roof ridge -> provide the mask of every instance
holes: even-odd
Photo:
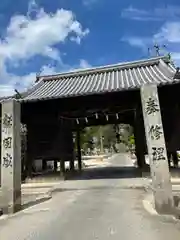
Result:
[[[71,75],[69,74],[66,75],[65,82],[62,75],[55,77],[52,76],[50,81],[43,80],[38,82],[37,85],[20,101],[40,101],[61,98],[66,98],[99,94],[103,94],[113,92],[118,92],[134,90],[140,89],[141,86],[151,84],[155,84],[159,86],[171,84],[180,83],[180,80],[174,78],[175,74],[175,70],[171,66],[167,58],[154,58],[154,59],[143,61],[133,63],[136,65],[128,64],[125,65],[126,69],[119,67],[120,68],[113,71],[114,66],[109,69],[113,69],[108,72],[109,67],[106,67],[104,71],[101,69],[95,72],[95,70],[89,72],[83,71],[83,75],[76,75],[80,72]],[[127,66],[130,67],[128,70]]]
[[[109,70],[109,71],[120,68],[131,68],[139,65],[149,65],[153,64],[158,63],[160,59],[166,62],[168,62],[167,57],[165,56],[159,56],[161,57],[157,57],[138,60],[126,62],[122,62],[120,63],[107,65],[95,67],[83,69],[77,69],[72,71],[59,73],[60,74],[49,75],[39,76],[36,82],[43,80],[45,81],[54,79],[70,77],[71,76],[78,76],[86,74],[92,74],[97,72],[98,73],[102,71],[103,72]]]

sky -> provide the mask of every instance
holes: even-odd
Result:
[[[180,2],[177,0],[128,0],[124,1],[120,0],[32,0],[5,0],[0,2],[0,97],[14,94],[14,90],[23,91],[31,87],[34,83],[37,75],[45,75],[92,67],[114,64],[122,62],[138,60],[155,56],[155,51],[153,46],[157,43],[160,47],[160,54],[164,55],[170,52],[176,65],[180,65]]]

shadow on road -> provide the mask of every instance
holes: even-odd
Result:
[[[170,170],[171,176],[174,177],[180,177],[180,168],[171,167]]]
[[[36,205],[44,202],[52,198],[50,197],[52,196],[49,196],[41,198],[34,200],[30,201],[26,203],[22,204],[21,209],[22,210],[23,210]]]
[[[28,208],[39,204],[51,199],[51,196],[46,196],[48,197],[43,197],[38,199],[30,200],[32,201],[27,201],[27,202],[22,204],[21,206],[21,210],[20,211],[24,210]],[[0,216],[4,215],[3,214],[3,210],[1,209],[4,207],[1,207],[0,210]]]
[[[170,173],[171,177],[176,178],[180,178],[180,168],[170,167]],[[147,167],[149,168],[143,169],[142,173],[142,177],[145,177],[150,178],[151,176],[150,171],[150,167]]]
[[[72,176],[69,176],[65,179],[70,180],[83,180],[100,179],[112,179],[131,178],[137,178],[142,177],[142,172],[140,169],[133,167],[125,166],[121,167],[117,166],[111,166],[109,167],[104,167],[84,169],[81,173],[77,173]]]

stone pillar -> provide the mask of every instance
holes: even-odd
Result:
[[[2,113],[1,144],[1,163],[2,161],[1,168],[1,184],[3,199],[3,213],[10,214],[20,210],[21,206],[21,146],[20,123],[20,103],[14,100],[9,100],[2,103]]]
[[[155,85],[144,85],[141,89],[141,97],[145,128],[149,159],[150,159],[150,165],[152,180],[152,184],[154,196],[155,206],[157,212],[162,213],[167,213],[165,214],[171,213],[173,205],[172,186],[170,180],[170,176],[168,164],[167,154],[164,136],[161,114],[160,106],[159,102],[157,86]]]
[[[138,167],[142,169],[145,165],[145,142],[144,144],[145,136],[144,125],[142,113],[142,109],[138,108],[135,111],[134,128],[134,130],[136,153]]]
[[[81,142],[80,135],[80,130],[77,130],[77,146],[78,160],[78,170],[82,171],[80,170],[82,170],[82,166],[81,151],[81,145],[80,140]]]

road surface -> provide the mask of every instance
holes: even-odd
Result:
[[[142,205],[142,200],[145,194],[143,190],[139,189],[129,189],[128,186],[134,184],[142,180],[133,174],[137,173],[130,165],[130,159],[124,155],[118,154],[112,157],[111,162],[112,167],[106,169],[94,169],[94,174],[88,171],[82,176],[80,180],[64,182],[61,188],[55,193],[52,199],[46,202],[28,209],[24,212],[8,220],[0,220],[0,239],[4,240],[9,239],[18,240],[22,240],[26,239],[31,240],[75,240],[117,240],[121,239],[134,240],[176,240],[180,238],[180,223],[168,220],[158,216],[154,216],[145,211]],[[128,170],[128,179],[126,178],[127,170]],[[126,167],[121,167],[126,165]]]

